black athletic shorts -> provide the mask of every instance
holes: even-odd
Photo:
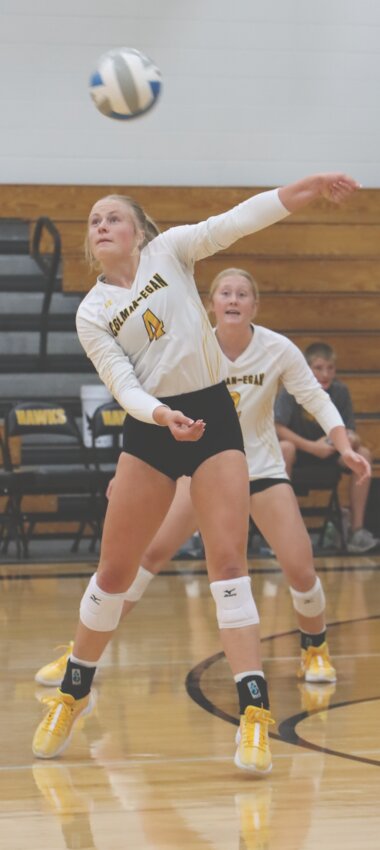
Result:
[[[257,493],[262,492],[269,488],[273,487],[274,485],[286,483],[292,486],[290,480],[286,478],[260,478],[262,479],[250,480],[250,495]]]
[[[143,422],[127,415],[124,422],[123,443],[123,451],[138,458],[174,480],[184,475],[191,476],[206,459],[227,450],[237,450],[244,453],[243,439],[239,421],[233,401],[225,383],[223,382],[206,389],[159,399],[163,404],[167,404],[172,410],[179,410],[194,420],[203,419],[206,424],[205,432],[199,440],[194,442],[180,442],[175,440],[168,428]]]
[[[328,457],[323,459],[309,453],[298,450],[297,449],[296,460],[293,468],[300,467],[311,466],[316,465],[321,467],[325,466],[326,467],[336,466],[340,459],[340,455],[337,451],[333,454]]]

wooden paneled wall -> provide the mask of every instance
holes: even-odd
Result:
[[[287,334],[302,348],[319,338],[333,345],[338,354],[338,367],[350,387],[356,411],[366,418],[365,431],[378,454],[380,445],[379,426],[370,422],[380,414],[380,190],[362,190],[340,208],[322,200],[280,223],[237,242],[228,250],[197,264],[196,277],[202,298],[206,301],[209,284],[215,274],[225,267],[236,266],[249,269],[257,278],[261,292],[260,323]],[[188,187],[5,185],[2,189],[1,216],[35,220],[42,214],[50,217],[61,231],[63,250],[63,286],[66,291],[87,292],[95,277],[85,266],[83,247],[88,213],[96,200],[111,192],[131,195],[145,208],[163,230],[176,224],[196,222],[227,209],[263,189]]]
[[[314,294],[342,293],[379,294],[380,278],[380,190],[362,190],[340,208],[322,200],[276,225],[239,241],[227,251],[199,263],[196,272],[200,290],[206,292],[211,279],[220,269],[231,265],[248,266],[256,275],[263,293]],[[2,189],[1,216],[35,220],[42,214],[49,216],[57,224],[62,236],[64,264],[64,289],[86,291],[93,281],[93,274],[88,274],[83,257],[83,247],[88,213],[97,199],[111,192],[132,195],[156,221],[163,230],[175,224],[196,222],[210,215],[218,214],[263,189],[190,187],[154,187],[19,185],[4,185]],[[358,320],[351,314],[352,321]]]

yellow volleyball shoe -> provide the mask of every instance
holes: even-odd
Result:
[[[69,642],[68,646],[64,645],[60,647],[56,647],[56,649],[62,648],[66,650],[60,657],[44,666],[37,671],[34,678],[37,683],[47,687],[59,687],[62,681],[66,669],[67,661],[73,649],[73,642]]]
[[[300,667],[298,673],[298,677],[303,678],[307,682],[336,682],[337,676],[336,671],[331,662],[327,643],[325,642],[318,647],[310,646],[306,649],[301,649],[301,658]]]
[[[37,728],[33,740],[32,749],[35,756],[44,759],[54,758],[62,753],[70,742],[74,728],[79,719],[89,713],[93,709],[94,699],[91,693],[81,699],[77,700],[72,696],[58,690],[57,695],[45,698],[43,701],[48,707],[47,713]]]
[[[236,766],[242,769],[262,774],[270,773],[272,766],[272,759],[269,744],[268,730],[270,725],[274,725],[274,721],[269,710],[250,705],[246,707],[244,714],[240,718],[240,726],[236,738],[237,748],[234,761]]]

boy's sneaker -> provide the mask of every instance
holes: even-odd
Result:
[[[349,552],[358,554],[365,553],[379,546],[380,540],[373,535],[370,531],[364,528],[360,528],[353,532],[350,536],[347,545],[347,549]]]
[[[48,697],[43,700],[48,706],[47,713],[37,728],[33,740],[32,748],[35,757],[46,759],[53,758],[62,753],[67,746],[71,738],[74,727],[79,718],[90,712],[93,706],[93,697],[91,693],[82,699],[76,700],[72,695],[64,693],[58,690],[57,695],[52,697]]]
[[[298,673],[298,677],[303,677],[306,682],[336,682],[336,671],[331,662],[327,643],[325,642],[318,647],[310,646],[306,649],[301,649],[301,658],[300,667]]]
[[[234,761],[236,766],[242,769],[258,773],[265,774],[270,772],[272,768],[272,759],[269,744],[268,729],[269,725],[274,725],[274,720],[271,715],[270,711],[250,705],[246,707],[244,714],[240,718],[240,726],[236,738],[237,748]]]
[[[68,657],[70,656],[73,648],[73,642],[70,642],[68,646],[64,645],[56,647],[56,649],[62,648],[66,650],[60,657],[39,669],[35,676],[35,681],[40,684],[47,687],[59,687],[62,681],[66,669]]]

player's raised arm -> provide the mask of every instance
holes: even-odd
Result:
[[[341,203],[347,199],[351,194],[360,188],[360,184],[355,180],[346,174],[339,172],[334,172],[330,173],[323,173],[310,176],[280,188],[279,193],[280,200],[290,213],[294,212],[306,206],[318,197],[322,197],[334,203]]]

